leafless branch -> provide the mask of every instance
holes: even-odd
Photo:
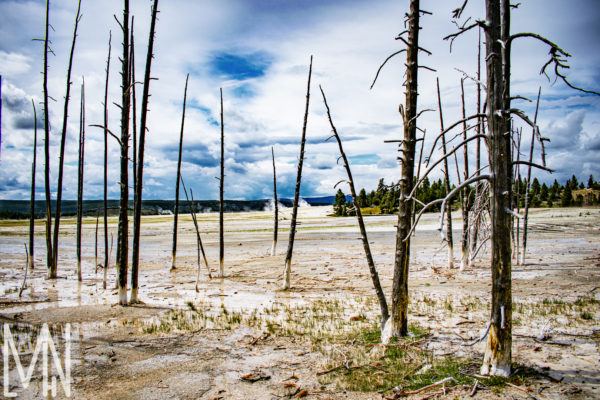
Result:
[[[479,175],[464,181],[463,183],[459,185],[449,192],[443,200],[441,208],[440,223],[440,227],[439,229],[443,239],[445,240],[444,229],[443,230],[444,222],[444,216],[446,208],[446,204],[448,200],[450,200],[462,189],[473,183],[483,180],[491,181],[492,176],[487,174],[485,175]]]
[[[475,114],[463,119],[457,121],[445,129],[435,138],[429,155],[427,158],[428,160],[430,159],[438,141],[441,137],[454,128],[459,125],[470,120],[480,118],[484,118],[488,117],[484,114],[478,113],[480,114]]]
[[[434,164],[429,167],[424,173],[423,175],[414,186],[412,190],[408,196],[409,199],[413,198],[418,187],[431,171],[446,158],[453,154],[460,148],[469,142],[475,139],[480,138],[486,138],[486,136],[482,134],[478,134],[480,135],[475,135],[465,140],[458,144],[449,151],[444,155],[437,160],[436,160]]]
[[[91,124],[90,127],[97,127],[107,131],[112,137],[116,139],[120,146],[122,146],[122,143],[119,137],[114,134],[109,128],[103,125],[97,124]]]
[[[557,78],[560,78],[565,84],[573,89],[590,94],[600,95],[600,92],[584,89],[571,84],[562,70],[569,69],[570,67],[567,63],[567,58],[571,57],[571,54],[560,48],[557,44],[542,36],[534,33],[526,32],[511,35],[508,40],[510,44],[514,39],[527,37],[536,39],[551,47],[549,51],[550,59],[541,67],[540,74],[545,76],[550,79],[546,71],[547,67],[552,64],[554,65],[554,72]]]
[[[522,160],[518,160],[520,161],[513,161],[513,165],[527,165],[536,168],[544,170],[551,173],[555,172],[555,170],[549,168],[535,163]]]
[[[509,113],[516,115],[533,128],[534,135],[540,143],[541,147],[541,151],[542,165],[545,166],[546,164],[545,158],[546,154],[545,150],[544,141],[549,141],[549,139],[542,137],[540,133],[539,128],[536,123],[530,120],[528,116],[521,110],[517,109],[511,109]]]

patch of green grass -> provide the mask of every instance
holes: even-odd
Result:
[[[593,319],[593,315],[587,311],[582,311],[580,315],[581,319],[587,320],[591,320]]]

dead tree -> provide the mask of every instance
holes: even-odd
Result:
[[[530,206],[530,198],[529,194],[531,181],[531,175],[533,156],[535,141],[535,132],[532,132],[529,157],[529,162],[527,176],[527,185],[525,195],[524,213],[523,222],[522,250],[520,263],[522,266],[525,262],[526,251],[527,241],[528,219],[529,210]],[[538,93],[536,104],[536,108],[533,122],[537,125],[537,119],[539,107],[539,103],[541,94],[541,88],[540,86]]]
[[[399,34],[396,39],[402,41],[406,47],[390,55],[379,68],[371,87],[373,87],[383,66],[393,57],[406,51],[406,79],[404,83],[405,91],[405,106],[401,105],[399,109],[403,122],[403,139],[391,141],[399,143],[399,160],[402,168],[399,183],[400,193],[398,211],[398,219],[396,235],[396,246],[394,262],[394,271],[392,291],[391,322],[387,323],[382,328],[382,342],[387,343],[391,337],[404,336],[408,334],[408,279],[410,255],[410,236],[412,232],[411,226],[413,221],[413,201],[415,201],[414,168],[416,149],[416,142],[424,139],[416,137],[417,127],[417,120],[421,114],[429,110],[417,111],[418,81],[418,72],[419,68],[433,69],[418,64],[418,55],[420,51],[430,54],[427,50],[419,46],[420,14],[432,14],[421,9],[419,0],[410,0],[410,12],[406,14],[405,23],[409,27]]]
[[[175,191],[174,219],[173,232],[172,259],[172,263],[171,270],[176,269],[177,236],[177,229],[179,206],[179,185],[181,174],[182,149],[184,129],[185,114],[186,108],[187,91],[189,75],[187,73],[184,94],[181,126],[180,133],[179,150]]]
[[[462,225],[461,248],[461,263],[460,270],[463,272],[469,263],[470,240],[469,229],[469,212],[470,206],[469,202],[470,194],[470,188],[466,187],[461,194],[461,206],[463,226]],[[466,144],[463,148],[463,179],[466,180],[469,178],[468,158],[468,147]],[[461,79],[461,92],[462,114],[463,121],[466,117],[464,87],[464,79]],[[468,129],[466,121],[463,124],[463,140],[467,140],[467,133]]]
[[[84,159],[85,133],[85,84],[83,78],[82,77],[80,108],[80,123],[79,140],[78,163],[78,185],[77,216],[77,264],[77,275],[78,281],[82,281],[81,260],[81,239],[82,233],[83,199]]]
[[[381,327],[387,331],[382,337],[382,341],[386,342],[391,337],[404,336],[408,335],[408,279],[410,256],[410,239],[404,240],[408,235],[412,220],[412,202],[407,195],[413,187],[417,121],[419,115],[417,109],[418,83],[418,56],[420,49],[419,44],[420,16],[421,12],[419,0],[410,0],[410,13],[406,17],[408,23],[407,40],[402,40],[406,45],[406,58],[405,107],[403,115],[404,133],[400,151],[401,175],[400,182],[400,194],[398,210],[398,218],[392,294],[391,321],[388,327]],[[403,39],[403,34],[398,37]]]
[[[451,202],[448,202],[446,211],[447,219],[447,228],[446,237],[448,248],[448,267],[453,269],[453,242],[452,225],[451,206]],[[444,180],[446,193],[450,193],[450,187],[449,172],[448,159],[444,157]],[[437,84],[437,90],[439,113],[441,130],[443,133],[444,129],[443,114],[441,100],[439,85],[439,78],[436,80]],[[446,142],[445,135],[441,135],[442,150],[443,154],[446,154]]]
[[[35,222],[35,177],[36,171],[37,149],[37,115],[35,105],[32,98],[32,104],[34,116],[34,135],[33,154],[31,178],[31,187],[30,210],[29,240],[29,267],[33,272],[34,266],[34,244]],[[1,85],[1,78],[0,80],[0,87]],[[0,107],[1,109],[1,102]]]
[[[477,62],[476,85],[476,113],[481,114],[481,33],[481,27],[478,30],[478,45]],[[469,260],[469,267],[472,267],[474,258],[473,254],[474,254],[477,247],[478,239],[478,228],[479,224],[475,223],[470,225],[471,236],[470,241],[470,247],[471,245]],[[476,163],[475,165],[476,171],[480,171],[481,165],[481,142],[480,138],[477,138],[476,143]],[[476,123],[476,135],[481,135],[483,132],[483,119],[479,118]],[[481,182],[479,182],[475,185],[474,194],[475,199],[479,198],[479,196],[481,189]]]
[[[49,98],[48,89],[48,63],[49,43],[49,15],[50,9],[49,0],[46,0],[46,16],[45,27],[44,50],[43,83],[44,109],[44,156],[45,164],[44,168],[45,190],[46,216],[45,232],[46,236],[46,250],[48,277],[51,278],[54,263],[53,259],[52,240],[52,223],[51,204],[50,181],[50,135],[49,112],[49,106],[48,102]]]
[[[135,189],[137,182],[137,111],[136,92],[135,87],[136,87],[135,74],[135,57],[134,34],[134,18],[132,15],[130,43],[130,78],[132,97],[132,164],[133,186],[134,193],[135,195]]]
[[[297,170],[297,176],[291,221],[287,252],[286,254],[284,272],[284,282],[283,289],[288,290],[291,286],[290,282],[291,278],[291,267],[295,234],[296,230],[298,207],[300,191],[302,171],[306,138],[306,131],[310,97],[310,87],[312,71],[312,55],[311,55],[309,67],[305,110],[300,147],[300,152]]]
[[[103,278],[103,289],[107,289],[107,274],[109,266],[108,228],[108,217],[107,194],[107,181],[108,159],[107,157],[108,149],[108,88],[110,67],[111,49],[111,43],[112,35],[110,31],[109,32],[108,53],[106,67],[106,75],[104,97],[104,145],[104,174],[103,197],[103,211],[104,217],[103,221],[104,231],[104,255]]]
[[[513,172],[514,182],[513,187],[513,193],[511,209],[517,211],[513,214],[516,218],[512,218],[513,227],[512,231],[513,247],[513,252],[512,256],[516,261],[517,265],[519,265],[519,261],[520,229],[520,185],[521,181],[520,168],[520,153],[522,134],[522,128],[516,129],[514,127],[514,121],[510,121],[513,125],[511,133],[512,134],[513,158],[516,154],[516,161]]]
[[[224,126],[223,103],[223,95],[222,88],[220,88],[220,106],[221,128],[221,155],[219,187],[219,277],[224,278],[224,175]]]
[[[61,214],[62,191],[63,181],[64,159],[64,154],[67,131],[68,109],[70,97],[71,79],[71,75],[74,52],[76,42],[78,25],[81,18],[80,12],[81,0],[79,0],[78,5],[72,42],[70,53],[67,73],[66,92],[64,104],[63,120],[59,158],[58,178],[57,187],[54,231],[53,234],[53,254],[52,259],[53,263],[49,272],[49,278],[54,279],[57,277],[58,252],[58,243]]]
[[[149,97],[149,91],[151,76],[151,64],[153,56],[153,50],[155,35],[155,28],[158,4],[158,0],[154,0],[150,29],[145,71],[144,79],[140,126],[137,164],[137,182],[135,186],[133,236],[132,265],[132,281],[131,302],[137,302],[138,288],[139,247],[140,243],[141,214],[143,179],[143,170],[144,156],[145,136],[147,128],[147,117]]]
[[[550,47],[550,58],[541,69],[541,74],[546,74],[546,68],[552,64],[556,76],[570,87],[584,92],[600,95],[599,92],[582,89],[570,83],[563,71],[569,67],[565,61],[570,55],[553,42],[532,32],[510,34],[510,19],[511,5],[509,0],[486,0],[486,17],[484,21],[478,21],[468,26],[460,27],[459,32],[445,37],[453,40],[464,32],[476,27],[481,27],[485,30],[487,86],[487,105],[488,147],[490,163],[490,175],[480,175],[478,181],[484,178],[490,182],[491,240],[492,297],[490,320],[484,336],[489,334],[481,370],[482,374],[507,376],[511,373],[512,347],[511,236],[512,203],[513,167],[520,164],[530,165],[543,170],[552,171],[545,166],[544,138],[540,135],[538,126],[520,110],[511,107],[510,77],[511,65],[511,47],[513,40],[520,38],[535,38]],[[512,160],[512,146],[511,119],[516,116],[533,128],[535,137],[540,142],[542,165],[526,161]],[[458,12],[458,16],[467,4],[466,0]]]
[[[95,237],[95,274],[97,274],[98,266],[99,266],[98,261],[98,230],[99,220],[99,216],[98,211],[96,217]]]
[[[323,89],[319,86],[326,109],[329,121],[333,134],[338,144],[340,155],[347,173],[348,178],[347,182],[349,186],[360,231],[363,246],[372,281],[376,292],[380,307],[381,317],[381,329],[383,330],[389,317],[389,311],[385,295],[381,286],[378,273],[372,256],[367,234],[357,197],[354,183],[349,163],[343,148],[341,140],[332,120],[330,110]]]
[[[197,274],[195,290],[199,292],[200,263],[200,253],[201,251],[204,261],[205,265],[207,269],[209,279],[212,279],[211,271],[209,266],[202,242],[198,225],[196,215],[196,211],[194,205],[193,193],[190,187],[191,197],[191,201],[188,195],[187,190],[182,177],[181,178],[181,183],[183,187],[186,198],[190,211],[196,232],[197,240]]]
[[[121,61],[122,65],[121,78],[122,100],[120,108],[121,110],[121,129],[120,148],[121,152],[120,161],[120,190],[117,261],[119,300],[119,304],[124,305],[128,305],[127,294],[128,250],[129,241],[128,210],[129,188],[128,184],[129,150],[129,131],[130,103],[131,99],[130,90],[129,38],[130,34],[129,29],[129,0],[124,0],[123,21],[120,25],[123,35],[123,52]]]
[[[274,154],[274,149],[272,146],[273,175],[273,179],[274,201],[274,231],[273,242],[271,252],[271,256],[275,256],[276,252],[278,233],[278,200],[277,191],[276,170]]]

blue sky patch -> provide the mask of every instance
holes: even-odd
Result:
[[[358,165],[368,165],[375,164],[381,159],[378,155],[374,154],[361,154],[363,155],[350,156],[349,159],[351,164]]]
[[[192,100],[188,102],[187,107],[198,110],[203,114],[205,115],[206,119],[209,123],[209,124],[214,126],[218,126],[220,125],[218,121],[213,118],[211,110],[207,107],[200,104],[194,99],[192,99]]]
[[[215,53],[209,64],[210,70],[213,75],[235,80],[242,80],[261,77],[265,75],[267,69],[272,63],[272,56],[265,52],[256,52],[246,55],[242,55],[227,53]]]

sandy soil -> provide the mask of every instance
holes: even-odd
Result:
[[[380,399],[380,393],[348,393],[316,376],[330,360],[314,348],[307,336],[268,332],[264,324],[202,325],[195,329],[175,329],[168,332],[148,331],[149,326],[157,326],[170,310],[189,310],[188,301],[207,315],[265,315],[266,310],[295,308],[335,302],[342,304],[341,318],[348,323],[359,313],[369,321],[377,321],[377,309],[355,219],[327,217],[331,207],[301,207],[294,251],[291,291],[281,291],[281,277],[289,227],[290,209],[281,214],[278,255],[271,256],[272,216],[268,211],[225,215],[226,236],[225,279],[209,279],[203,265],[200,275],[199,292],[195,292],[196,266],[195,232],[190,217],[181,217],[176,271],[170,273],[172,216],[143,217],[140,289],[141,306],[118,307],[114,266],[109,269],[109,290],[102,290],[102,271],[94,272],[95,219],[85,219],[83,246],[83,283],[75,279],[75,227],[73,219],[64,219],[61,228],[58,280],[45,280],[43,224],[36,224],[36,269],[30,273],[21,299],[16,295],[23,279],[25,261],[24,244],[27,240],[27,224],[11,221],[0,221],[0,273],[3,291],[0,295],[0,319],[20,331],[19,342],[32,342],[42,323],[52,324],[55,334],[63,335],[66,322],[71,326],[73,370],[72,399],[268,399],[300,397],[319,399]],[[479,390],[474,398],[600,398],[600,209],[551,209],[531,211],[528,257],[524,266],[513,266],[514,327],[513,358],[520,365],[534,368],[547,376],[530,383],[530,394],[508,386],[501,391]],[[411,309],[410,320],[431,331],[425,347],[440,357],[449,354],[480,361],[484,343],[469,347],[462,346],[485,331],[491,283],[488,252],[481,253],[474,267],[463,272],[445,267],[447,250],[441,243],[437,227],[437,215],[424,216],[412,244],[410,293]],[[396,216],[370,216],[365,219],[374,256],[386,294],[391,290]],[[218,268],[218,214],[200,214],[199,223],[213,276]],[[39,373],[26,391],[19,387],[12,362],[11,387],[23,400],[41,397],[41,382]],[[471,388],[455,387],[441,398],[467,398]],[[459,230],[455,230],[455,257],[459,257]],[[109,229],[116,239],[116,220],[110,220]],[[103,247],[99,243],[99,259],[103,259]],[[243,377],[260,379],[248,383]],[[31,351],[22,350],[25,360]]]

